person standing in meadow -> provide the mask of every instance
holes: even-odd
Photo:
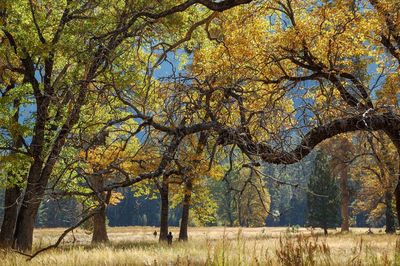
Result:
[[[172,232],[169,232],[168,236],[167,234],[167,241],[168,245],[171,245],[172,243],[173,237]]]

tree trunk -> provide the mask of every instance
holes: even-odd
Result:
[[[340,172],[340,180],[341,200],[341,213],[342,219],[341,228],[341,232],[348,232],[349,230],[349,205],[350,195],[348,187],[348,170],[349,170],[347,165],[343,165],[343,166]]]
[[[1,227],[0,238],[0,247],[5,248],[11,248],[14,240],[14,235],[16,224],[18,212],[18,200],[21,195],[21,189],[15,185],[5,190],[4,207],[4,211],[3,222]]]
[[[399,226],[400,224],[400,181],[399,179],[394,192],[395,196],[396,207],[397,219]]]
[[[162,186],[160,189],[161,206],[160,225],[160,230],[159,241],[167,241],[168,230],[168,226],[169,206],[169,197],[168,199],[169,189],[168,178],[165,176],[163,176]]]
[[[397,172],[398,177],[397,178],[397,184],[394,193],[395,198],[396,210],[398,224],[400,227],[400,148],[397,144],[396,146],[399,157],[399,160]]]
[[[192,189],[192,182],[189,177],[188,179],[185,183],[185,192],[182,209],[182,214],[180,228],[179,236],[179,240],[183,241],[187,241],[188,239],[188,228],[189,212],[190,204]]]
[[[229,226],[232,227],[234,226],[234,220],[232,211],[232,207],[230,206],[229,206],[227,211],[228,213],[229,222]],[[228,204],[231,205],[231,203]]]
[[[17,217],[17,221],[14,236],[14,248],[21,251],[30,251],[32,247],[34,225],[37,213],[45,192],[45,187],[47,183],[47,179],[41,178],[40,172],[42,164],[41,164],[40,160],[34,162],[31,167],[28,177],[28,183],[25,192],[23,200]]]
[[[328,235],[328,231],[326,226],[322,229],[324,229],[324,235],[327,236]]]
[[[102,176],[95,175],[91,178],[91,182],[92,186],[97,194],[97,198],[99,206],[99,211],[93,217],[93,230],[92,243],[104,243],[109,241],[107,233],[106,222],[106,208],[108,201],[105,192],[100,192],[104,185],[104,180]]]
[[[392,201],[393,197],[392,193],[388,191],[388,192],[385,193],[386,214],[386,228],[385,232],[389,234],[395,233],[395,222],[392,207]]]
[[[399,130],[395,130],[389,129],[391,130],[385,130],[386,133],[390,138],[392,142],[395,146],[397,151],[398,156],[397,171],[397,184],[394,193],[396,207],[396,211],[398,224],[400,227],[400,132]]]
[[[107,233],[106,222],[106,204],[104,203],[100,203],[102,205],[100,208],[99,212],[94,215],[93,218],[93,230],[92,243],[104,243],[109,241]]]
[[[17,217],[17,221],[14,236],[14,248],[21,251],[30,251],[32,247],[34,225],[40,204],[43,199],[48,181],[58,157],[65,142],[68,133],[79,117],[79,109],[77,112],[73,112],[65,123],[68,125],[63,127],[55,141],[55,142],[46,162],[43,161],[42,154],[42,150],[45,142],[44,131],[46,115],[40,114],[42,115],[37,114],[37,121],[35,127],[35,134],[32,139],[31,146],[33,157],[33,162],[29,170],[29,173],[27,179],[27,185],[22,203]]]
[[[98,68],[107,56],[104,54],[99,58],[95,58],[91,65],[77,95],[77,100],[56,136],[54,142],[50,147],[50,152],[47,156],[43,153],[44,145],[48,140],[46,140],[46,127],[49,121],[49,107],[52,95],[47,94],[39,95],[35,93],[36,107],[36,117],[33,136],[30,145],[30,151],[33,156],[33,162],[29,170],[27,181],[27,185],[17,220],[14,237],[14,248],[23,251],[28,251],[32,249],[33,232],[34,224],[39,207],[45,193],[45,189],[48,183],[49,178],[52,173],[54,166],[65,143],[68,134],[79,119],[81,108],[85,102],[86,96],[88,92],[87,87],[95,75]],[[40,90],[38,81],[35,77],[35,68],[34,63],[30,57],[22,59],[25,70],[25,76],[30,83],[35,91]],[[45,91],[52,91],[50,82],[51,78],[52,66],[45,70],[44,79],[44,84]],[[55,62],[50,60],[50,66]],[[47,157],[47,161],[42,160]]]
[[[40,203],[40,202],[36,203],[30,203],[26,205],[22,205],[20,211],[18,215],[15,232],[14,237],[14,248],[20,251],[30,251],[32,248],[33,234],[34,224],[36,216]]]

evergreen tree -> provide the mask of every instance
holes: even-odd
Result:
[[[290,200],[289,204],[290,208],[288,210],[286,215],[286,219],[289,225],[291,225],[304,226],[305,222],[306,215],[306,206],[307,202],[306,195],[304,195],[303,191],[296,190],[292,193],[292,197]]]
[[[324,233],[327,234],[327,229],[330,227],[336,227],[340,221],[339,210],[340,205],[339,196],[339,188],[333,175],[329,167],[328,158],[322,151],[318,151],[315,160],[313,173],[312,174],[308,185],[310,192],[307,197],[308,209],[308,225],[315,227],[320,227],[324,229]]]

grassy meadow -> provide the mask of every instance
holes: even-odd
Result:
[[[400,265],[400,258],[396,258],[396,250],[400,250],[400,243],[397,235],[386,235],[379,229],[373,229],[373,234],[368,234],[366,228],[353,228],[349,234],[342,234],[338,231],[330,230],[328,237],[323,236],[322,231],[318,230],[311,231],[305,228],[294,230],[282,227],[266,228],[225,228],[221,227],[189,228],[190,240],[186,243],[179,242],[174,240],[172,246],[158,243],[158,239],[153,236],[154,227],[117,227],[109,229],[110,244],[94,246],[90,244],[91,236],[82,230],[76,230],[65,238],[59,248],[46,251],[29,261],[22,255],[13,252],[1,251],[0,255],[1,265],[150,265]],[[36,229],[34,236],[34,249],[38,249],[56,241],[63,228],[54,229]],[[175,239],[178,235],[178,228],[171,228]]]

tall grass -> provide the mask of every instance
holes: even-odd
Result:
[[[91,238],[83,233],[75,233],[75,239],[69,238],[59,249],[53,250],[38,256],[32,262],[27,262],[25,257],[8,251],[0,251],[0,265],[123,265],[244,265],[295,265],[391,265],[400,265],[400,241],[395,235],[389,236],[381,234],[369,235],[352,233],[344,235],[335,234],[325,237],[319,234],[312,234],[302,229],[299,233],[288,232],[283,228],[279,229],[271,228],[248,229],[228,228],[191,228],[190,233],[190,238],[188,242],[174,242],[172,246],[161,244],[151,235],[155,228],[122,228],[110,230],[111,244],[91,246],[87,241]],[[53,240],[58,233],[55,231],[42,231],[36,238],[35,246],[45,245]]]

